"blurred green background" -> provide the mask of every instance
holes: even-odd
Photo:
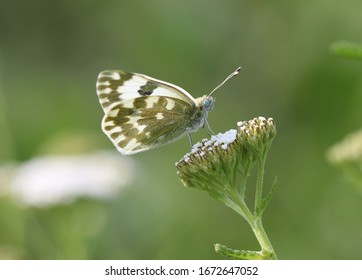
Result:
[[[33,1],[0,1],[0,164],[20,164],[50,150],[60,152],[50,144],[60,133],[67,133],[69,138],[85,139],[83,143],[65,148],[66,153],[108,149],[114,151],[113,146],[99,128],[103,113],[96,96],[95,85],[97,74],[104,69],[121,69],[141,73],[179,85],[196,97],[208,93],[240,64],[242,72],[216,93],[217,103],[208,120],[215,132],[222,132],[236,127],[236,122],[258,116],[273,117],[277,125],[278,133],[267,160],[266,173],[266,187],[278,176],[278,189],[264,216],[264,226],[280,259],[362,259],[362,198],[326,160],[326,150],[348,133],[362,127],[362,62],[332,57],[328,52],[329,45],[336,40],[345,39],[361,42],[362,4],[361,0],[269,1],[229,0],[225,1],[189,0],[120,1],[70,0],[58,1],[37,0]],[[26,207],[7,194],[0,195],[0,258],[31,259],[220,259],[213,249],[213,243],[221,243],[234,248],[258,250],[258,245],[247,223],[235,213],[201,192],[183,187],[176,174],[175,163],[190,149],[187,137],[167,146],[133,156],[135,180],[110,200],[82,198],[70,203],[44,207]],[[202,129],[192,137],[198,141],[208,135]]]

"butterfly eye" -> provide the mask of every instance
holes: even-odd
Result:
[[[208,97],[203,101],[203,105],[207,111],[211,111],[213,109],[214,105],[214,98],[212,97]]]

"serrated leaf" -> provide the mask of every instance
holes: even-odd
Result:
[[[260,212],[261,213],[265,210],[273,196],[275,192],[277,184],[277,178],[276,176],[271,187],[268,194],[262,201]]]
[[[224,256],[238,259],[249,260],[258,260],[263,259],[263,257],[260,252],[256,251],[244,250],[240,250],[228,248],[227,246],[220,244],[215,244],[214,247],[216,252]]]

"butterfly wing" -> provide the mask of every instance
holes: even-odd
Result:
[[[197,113],[197,108],[182,100],[170,97],[156,96],[147,96],[119,102],[114,105],[105,115],[102,122],[102,128],[104,132],[114,144],[118,151],[124,154],[132,154],[151,149],[166,144],[175,140],[182,136],[187,130],[189,123],[189,119]]]
[[[194,118],[197,113],[197,108],[193,97],[183,89],[177,86],[140,74],[135,74],[119,70],[108,70],[100,73],[97,82],[97,93],[102,107],[105,113],[102,123],[102,129],[119,151],[123,154],[131,154],[136,153],[160,146],[175,140],[184,134],[187,130],[190,120]]]
[[[193,97],[183,89],[177,86],[145,75],[127,72],[120,70],[107,70],[100,73],[97,80],[97,94],[102,107],[105,113],[112,107],[115,102],[130,100],[140,97],[151,96],[155,96],[170,97],[182,100],[192,105],[195,103]]]

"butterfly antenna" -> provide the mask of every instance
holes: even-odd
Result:
[[[207,97],[211,96],[214,92],[222,86],[230,79],[239,73],[241,69],[241,67],[239,67],[233,72],[222,82],[208,94]]]

